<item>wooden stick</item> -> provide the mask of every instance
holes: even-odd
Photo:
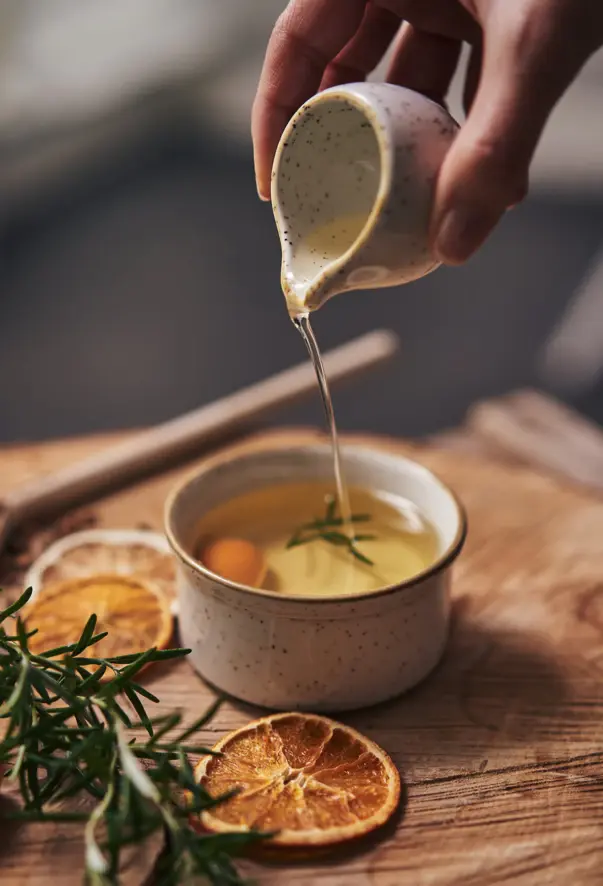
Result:
[[[200,448],[237,431],[252,421],[265,417],[280,407],[300,400],[316,391],[314,370],[309,362],[304,362],[251,386],[135,436],[127,441],[60,471],[27,484],[8,494],[0,503],[0,549],[9,532],[20,522],[91,500],[105,491],[130,482],[139,476],[157,472],[199,452]],[[382,364],[396,353],[399,341],[392,331],[376,330],[324,354],[324,362],[327,375],[332,383],[338,383]]]

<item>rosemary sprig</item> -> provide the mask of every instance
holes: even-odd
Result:
[[[18,613],[31,597],[31,588],[0,613],[0,718],[5,724],[0,723],[0,765],[8,769],[8,778],[18,785],[23,807],[16,817],[36,821],[80,822],[85,824],[84,882],[92,886],[119,886],[122,851],[131,844],[143,842],[158,831],[165,835],[165,846],[154,873],[157,886],[178,886],[199,877],[216,886],[244,884],[232,862],[232,856],[249,844],[267,836],[256,832],[216,835],[199,835],[188,826],[189,817],[224,801],[226,796],[214,798],[196,783],[187,755],[213,753],[195,742],[193,738],[215,713],[220,700],[192,725],[184,727],[179,710],[157,718],[148,717],[142,700],[155,702],[159,699],[134,679],[145,664],[186,656],[187,649],[156,650],[106,659],[92,657],[89,649],[105,634],[96,634],[96,616],[92,615],[77,642],[34,656],[27,643],[35,631],[28,632]],[[91,815],[57,808],[56,804],[86,792],[97,802]],[[146,730],[143,737],[128,738],[125,729]],[[138,719],[134,719],[123,705],[126,698]],[[108,671],[112,679],[100,682]]]
[[[374,562],[358,549],[357,542],[373,540],[376,536],[374,534],[366,533],[359,534],[355,532],[352,536],[337,530],[347,525],[347,521],[337,515],[337,505],[335,497],[329,495],[326,499],[326,507],[325,516],[299,526],[287,543],[286,548],[289,549],[318,540],[322,540],[335,546],[345,547],[353,557],[369,566],[373,566]],[[353,524],[363,523],[371,520],[371,514],[351,514],[349,521]]]

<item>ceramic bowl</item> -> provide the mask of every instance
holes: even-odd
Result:
[[[410,580],[372,592],[350,596],[292,596],[245,587],[214,575],[192,556],[199,518],[206,512],[229,499],[268,484],[332,479],[333,466],[331,445],[318,443],[256,451],[204,466],[174,490],[166,506],[166,534],[177,559],[181,640],[191,651],[192,664],[206,680],[225,693],[253,704],[279,710],[337,711],[364,707],[392,698],[417,684],[435,667],[445,649],[449,620],[449,589],[452,564],[462,548],[466,531],[465,513],[452,492],[427,469],[404,457],[354,445],[342,447],[347,483],[401,495],[414,502],[437,530],[440,551],[432,566]]]
[[[335,294],[357,289],[390,286],[410,282],[434,270],[439,264],[430,248],[428,235],[437,173],[459,127],[444,107],[409,89],[385,83],[355,83],[324,90],[307,101],[291,119],[280,141],[273,166],[271,199],[282,248],[282,283],[291,311],[315,310]],[[339,252],[331,250],[328,237],[323,250],[309,249],[305,238],[320,226],[337,220]],[[364,220],[359,230],[357,224],[350,225],[347,240],[341,233],[348,219]]]

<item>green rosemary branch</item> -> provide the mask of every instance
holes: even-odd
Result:
[[[357,546],[357,542],[372,540],[377,536],[373,534],[359,534],[355,532],[352,536],[337,530],[347,525],[347,521],[337,515],[337,506],[335,497],[329,495],[326,499],[326,509],[325,516],[301,525],[294,533],[285,547],[289,549],[318,540],[322,540],[335,546],[345,547],[354,558],[372,567],[375,563],[359,550]],[[357,523],[368,522],[373,518],[368,514],[351,514],[350,521],[355,529]]]
[[[85,830],[84,882],[92,886],[118,886],[122,851],[131,844],[143,842],[156,832],[165,834],[165,846],[155,872],[157,886],[179,886],[198,876],[217,886],[242,884],[231,857],[249,844],[267,836],[256,832],[221,835],[200,835],[188,826],[189,817],[224,801],[226,796],[213,798],[197,783],[186,755],[213,753],[194,742],[194,737],[215,714],[220,700],[191,726],[184,727],[179,710],[157,718],[148,717],[143,702],[159,700],[134,679],[145,664],[186,656],[187,649],[156,650],[108,659],[94,658],[89,650],[105,634],[96,634],[96,616],[92,615],[77,642],[34,656],[27,643],[35,631],[28,632],[18,613],[32,596],[30,588],[15,603],[0,612],[0,722],[0,765],[8,769],[8,779],[18,785],[23,805],[16,817],[36,821],[84,822]],[[86,792],[97,802],[91,815],[56,809],[56,804]],[[126,728],[145,730],[144,737],[127,738]],[[127,700],[136,715],[135,720],[123,704]],[[100,682],[108,671],[112,678]]]

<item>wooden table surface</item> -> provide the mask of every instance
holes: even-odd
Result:
[[[453,622],[450,643],[442,664],[424,684],[396,701],[341,718],[383,745],[403,774],[407,795],[404,813],[383,836],[361,852],[329,861],[282,868],[243,861],[240,867],[260,884],[351,886],[484,886],[500,883],[561,886],[603,883],[603,506],[601,498],[526,468],[451,448],[413,447],[394,441],[373,440],[374,444],[412,454],[453,486],[467,506],[470,528],[468,543],[455,572]],[[41,886],[48,883],[70,886],[81,883],[82,842],[77,824],[63,827],[27,826],[4,831],[0,846],[0,882],[5,886]],[[4,449],[0,454],[0,494],[22,482],[101,448],[117,438],[110,436]],[[147,525],[161,529],[163,501],[178,471],[108,498],[91,509],[96,525],[116,527]],[[167,707],[182,706],[191,720],[209,703],[213,694],[185,661],[154,675],[149,672],[149,685]],[[225,705],[206,732],[206,742],[258,715],[252,707],[234,703]],[[124,882],[141,884],[145,861],[138,858]]]

